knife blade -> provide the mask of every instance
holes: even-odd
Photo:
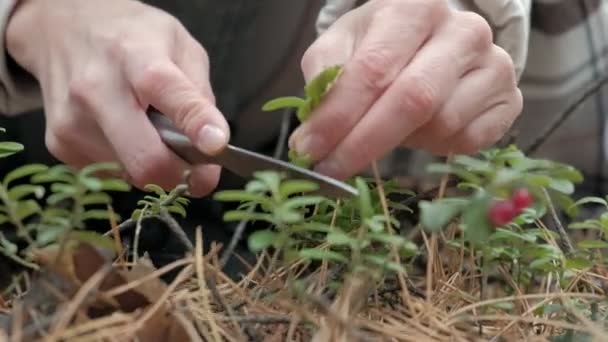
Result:
[[[277,159],[229,144],[222,152],[214,156],[210,156],[203,153],[194,146],[187,137],[176,128],[167,117],[152,109],[147,113],[151,122],[158,132],[161,139],[174,153],[190,164],[213,164],[220,165],[235,174],[246,179],[252,179],[255,172],[269,170],[280,172],[293,179],[303,179],[315,182],[319,187],[316,193],[333,199],[353,197],[358,195],[357,189],[343,182],[321,174],[292,164],[288,162]]]

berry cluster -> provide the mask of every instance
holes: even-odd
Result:
[[[495,227],[503,226],[509,223],[526,208],[533,204],[533,197],[529,190],[525,188],[521,188],[514,191],[510,199],[506,200],[495,201],[490,208],[488,213],[490,221]]]

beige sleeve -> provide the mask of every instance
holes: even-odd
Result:
[[[525,67],[527,57],[530,26],[530,16],[531,0],[447,0],[453,7],[462,10],[473,11],[484,17],[492,27],[494,34],[494,40],[495,44],[501,47],[510,54],[514,63],[518,78],[520,78]],[[323,32],[341,16],[350,10],[354,8],[357,2],[356,0],[326,0],[324,7],[321,10],[318,17],[316,29],[319,35]]]
[[[17,0],[0,0],[0,115],[10,115],[19,114],[30,110],[37,109],[42,107],[42,98],[39,86],[35,79],[16,64],[8,55],[6,51],[5,38],[7,23]]]

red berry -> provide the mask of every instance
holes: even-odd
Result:
[[[524,209],[527,208],[532,205],[533,201],[533,199],[532,195],[528,189],[524,188],[520,188],[520,189],[515,190],[513,194],[512,193],[511,202],[512,200],[514,206],[518,212],[520,212]]]
[[[491,222],[494,226],[503,226],[511,222],[516,215],[517,211],[512,201],[506,200],[496,201],[490,208],[489,213],[489,218]]]

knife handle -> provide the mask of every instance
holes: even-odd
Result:
[[[210,156],[203,153],[194,146],[187,137],[174,126],[167,117],[155,110],[151,110],[147,113],[151,122],[156,129],[165,145],[177,155],[192,165],[199,164],[221,164],[221,153],[216,156]]]

